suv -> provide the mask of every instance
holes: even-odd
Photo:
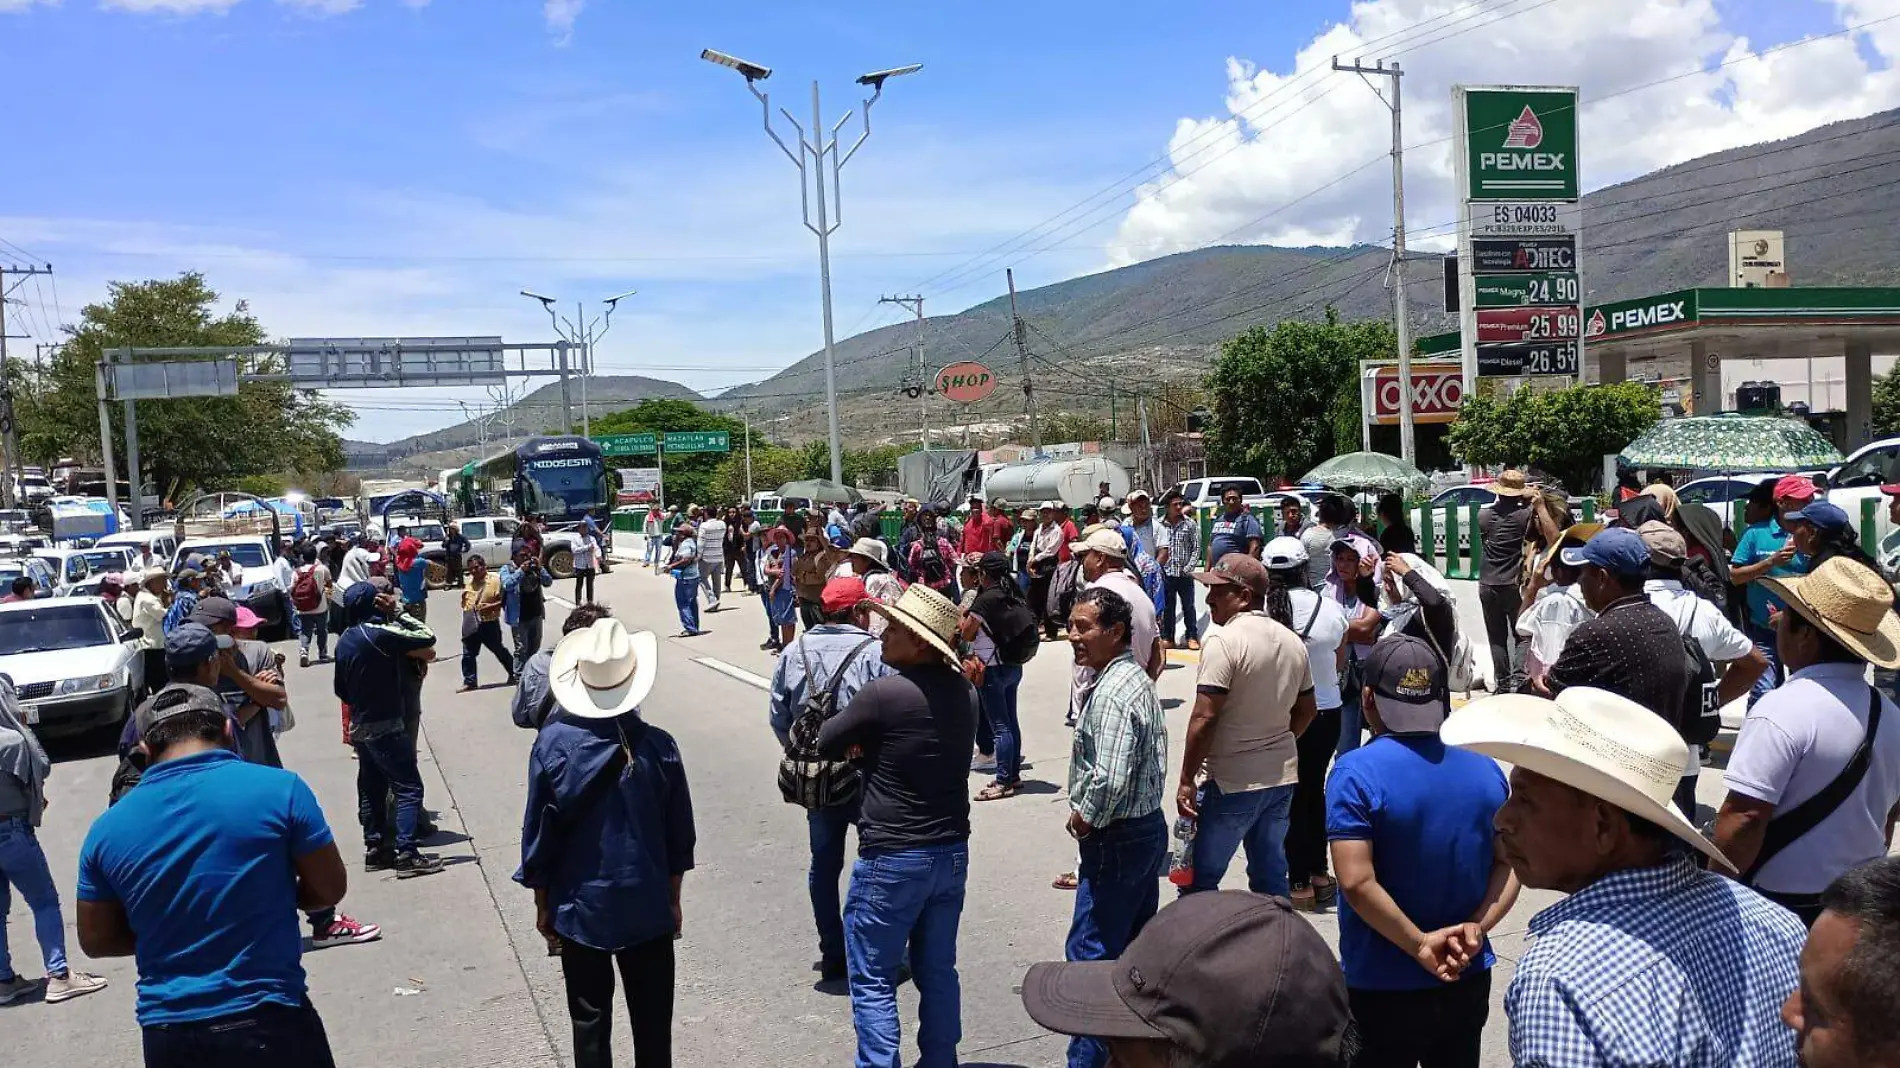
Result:
[[[235,587],[226,587],[225,595],[236,603],[246,606],[264,621],[259,630],[260,641],[278,641],[288,637],[290,614],[287,591],[278,580],[270,538],[260,535],[224,535],[187,538],[177,547],[171,567],[174,576],[191,556],[201,555],[213,563],[218,553],[228,551],[233,561],[242,568],[242,583]]]
[[[1880,485],[1900,482],[1900,438],[1887,438],[1874,441],[1856,450],[1841,463],[1828,472],[1826,499],[1844,509],[1858,530],[1861,522],[1862,501],[1870,499],[1878,502],[1881,497]],[[1887,519],[1885,507],[1874,508],[1874,535],[1877,539],[1893,528]]]
[[[43,736],[70,734],[124,722],[144,687],[144,660],[133,643],[140,633],[126,626],[104,602],[91,597],[48,598],[0,604],[0,671],[12,677],[26,722]]]

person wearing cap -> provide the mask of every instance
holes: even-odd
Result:
[[[1114,960],[1034,963],[1019,985],[1024,1008],[1038,1025],[1061,1034],[1096,1037],[1107,1045],[1111,1064],[1133,1068],[1193,1065],[1202,1068],[1260,1068],[1264,1066],[1331,1066],[1348,1064],[1356,1043],[1345,983],[1338,965],[1321,935],[1280,900],[1240,891],[1220,891],[1185,897],[1160,910]]]
[[[1535,688],[1558,659],[1570,635],[1578,625],[1596,615],[1585,602],[1577,584],[1582,567],[1564,563],[1560,555],[1562,549],[1580,547],[1604,527],[1601,523],[1576,523],[1564,530],[1534,563],[1526,591],[1527,601],[1517,620],[1516,629],[1519,638],[1527,641],[1523,669],[1527,686]]]
[[[350,625],[338,642],[333,691],[349,711],[348,738],[357,756],[357,789],[367,871],[394,869],[400,879],[431,875],[444,869],[441,859],[418,851],[419,825],[423,818],[423,785],[417,765],[417,741],[407,731],[414,675],[434,657],[435,635],[400,612],[395,592],[381,592],[369,581],[347,589],[344,602]],[[392,792],[396,800],[393,843],[386,828],[387,799]],[[471,582],[481,576],[471,568]]]
[[[1687,540],[1671,525],[1653,520],[1644,523],[1637,532],[1650,553],[1650,577],[1643,587],[1651,602],[1668,614],[1678,634],[1695,641],[1711,665],[1717,665],[1721,675],[1715,700],[1723,706],[1748,694],[1757,680],[1769,669],[1767,660],[1750,639],[1731,623],[1721,608],[1688,589],[1683,583],[1683,567],[1689,558]],[[1700,773],[1699,747],[1692,745],[1692,763],[1685,766],[1675,803],[1686,813],[1696,812],[1696,788]]]
[[[781,747],[790,745],[792,725],[807,705],[812,685],[832,687],[833,709],[843,709],[870,681],[891,674],[868,627],[871,618],[869,590],[859,577],[834,577],[827,582],[823,602],[824,621],[806,631],[777,659],[769,694],[769,723]],[[808,891],[818,934],[820,981],[837,983],[847,979],[846,953],[839,884],[844,868],[847,831],[859,822],[862,798],[843,806],[806,810],[811,858],[808,875]]]
[[[1764,580],[1786,607],[1774,615],[1778,648],[1791,676],[1756,704],[1745,720],[1726,769],[1727,795],[1716,818],[1715,840],[1754,888],[1810,923],[1819,915],[1821,890],[1851,868],[1887,853],[1900,801],[1900,731],[1882,729],[1880,722],[1900,723],[1894,702],[1864,681],[1866,668],[1900,668],[1900,618],[1893,614],[1893,590],[1877,572],[1848,558],[1827,559],[1806,576]]]
[[[1523,653],[1515,634],[1515,622],[1523,604],[1519,583],[1526,539],[1539,510],[1529,506],[1537,491],[1528,484],[1524,472],[1514,468],[1501,472],[1490,488],[1498,495],[1495,502],[1479,512],[1479,532],[1482,549],[1479,579],[1479,598],[1497,690],[1514,689],[1520,677]],[[1548,540],[1555,541],[1558,532],[1552,531]]]
[[[1476,700],[1451,714],[1439,732],[1444,743],[1510,764],[1510,795],[1495,817],[1500,851],[1524,888],[1567,894],[1529,919],[1530,947],[1519,960],[1504,1000],[1512,1061],[1521,1065],[1606,1065],[1665,1064],[1687,1068],[1795,1064],[1793,1037],[1779,1022],[1779,1008],[1797,986],[1804,927],[1792,914],[1716,871],[1703,871],[1696,857],[1722,872],[1735,871],[1728,857],[1697,830],[1671,800],[1689,748],[1653,711],[1623,696],[1593,687],[1573,687],[1551,699],[1513,693]]]
[[[1176,632],[1176,609],[1178,604],[1186,650],[1200,650],[1198,622],[1192,573],[1197,568],[1200,537],[1198,518],[1188,507],[1184,495],[1171,491],[1164,499],[1164,517],[1158,526],[1156,557],[1162,576],[1163,588],[1159,632],[1165,648],[1172,646]]]
[[[1447,748],[1438,732],[1450,709],[1446,664],[1427,641],[1397,633],[1380,639],[1364,667],[1363,711],[1373,740],[1339,759],[1326,783],[1326,833],[1345,903],[1339,912],[1340,957],[1362,1046],[1360,1064],[1477,1066],[1490,1005],[1490,970],[1496,960],[1485,936],[1509,912],[1519,892],[1515,878],[1498,853],[1493,821],[1508,792],[1497,762],[1478,754]]]
[[[550,671],[550,690],[561,711],[538,732],[528,762],[520,865],[513,879],[534,892],[537,929],[560,961],[572,1027],[574,1068],[611,1068],[616,966],[623,980],[636,1066],[672,1064],[671,1028],[675,988],[675,941],[683,930],[682,879],[695,865],[696,832],[688,780],[679,746],[669,733],[645,719],[639,707],[652,690],[657,670],[657,640],[650,631],[630,632],[611,615],[564,636],[555,649]]]
[[[793,580],[793,571],[797,560],[796,537],[790,529],[781,522],[764,532],[762,549],[758,560],[760,591],[768,625],[768,638],[759,648],[777,653],[792,642],[798,620],[798,605]]]
[[[1683,721],[1683,700],[1690,679],[1688,657],[1681,652],[1683,639],[1674,619],[1651,601],[1643,588],[1649,574],[1650,551],[1636,531],[1616,526],[1599,532],[1581,547],[1561,549],[1560,559],[1582,569],[1578,583],[1586,604],[1598,615],[1576,627],[1546,678],[1538,686],[1538,691],[1554,696],[1569,687],[1592,687],[1614,692],[1648,709],[1674,731]]]
[[[1745,527],[1730,558],[1730,579],[1746,591],[1747,613],[1744,630],[1769,662],[1770,668],[1756,684],[1750,696],[1750,707],[1782,680],[1784,675],[1775,647],[1771,611],[1778,608],[1763,580],[1770,577],[1783,579],[1807,573],[1812,563],[1794,548],[1789,529],[1781,520],[1782,511],[1797,511],[1816,497],[1812,482],[1795,475],[1759,483],[1749,492],[1744,510]]]
[[[1090,532],[1083,540],[1071,543],[1068,547],[1079,563],[1077,591],[1100,587],[1111,589],[1121,595],[1130,605],[1131,616],[1130,651],[1136,662],[1151,678],[1158,680],[1166,665],[1152,603],[1148,601],[1146,592],[1130,571],[1125,540],[1114,528],[1103,528]],[[1081,712],[1096,677],[1092,670],[1079,663],[1073,668],[1069,719],[1073,721]]]
[[[868,604],[890,622],[881,639],[882,658],[894,673],[869,682],[821,728],[817,746],[827,760],[857,756],[864,785],[858,835],[859,849],[844,907],[846,957],[859,1066],[896,1066],[899,1062],[901,1038],[895,991],[907,948],[919,997],[918,1064],[930,1068],[954,1065],[961,1032],[956,946],[969,863],[970,808],[968,756],[975,742],[978,698],[961,671],[956,650],[959,615],[954,603],[920,582],[909,587],[895,605]]]
[[[189,621],[205,627],[219,639],[218,676],[213,688],[219,693],[233,719],[235,739],[241,756],[249,762],[282,767],[268,709],[280,712],[287,704],[288,694],[269,646],[259,641],[237,642],[234,631],[247,620],[253,628],[260,622],[254,613],[222,597],[207,597],[200,600]]]
[[[166,635],[187,619],[195,607],[203,586],[202,574],[189,566],[180,570],[173,580],[173,593],[161,625],[162,630]]]
[[[1221,495],[1222,511],[1214,516],[1210,526],[1207,560],[1215,563],[1229,553],[1242,553],[1258,556],[1265,539],[1264,530],[1259,521],[1246,506],[1240,490],[1231,486]]]
[[[695,523],[681,523],[674,532],[677,540],[667,567],[675,580],[674,599],[682,627],[679,637],[693,637],[702,633],[699,624],[700,550]]]
[[[347,891],[347,874],[317,798],[301,778],[286,770],[243,762],[234,751],[224,701],[204,686],[174,684],[139,706],[137,735],[148,765],[139,786],[94,820],[79,853],[77,928],[81,949],[92,958],[136,956],[139,977],[136,1016],[142,1028],[144,1063],[155,1068],[274,1063],[325,1068],[334,1064],[320,1019],[309,998],[296,911],[335,906]],[[196,624],[181,624],[167,642],[185,632],[199,645],[217,645],[214,636]]]
[[[1192,847],[1193,880],[1183,894],[1217,889],[1236,850],[1245,846],[1250,890],[1283,897],[1290,891],[1284,847],[1292,798],[1299,779],[1296,737],[1307,729],[1317,712],[1311,666],[1301,637],[1262,611],[1269,584],[1265,565],[1251,554],[1234,552],[1193,577],[1206,586],[1210,617],[1221,628],[1204,642],[1196,682],[1196,697],[1185,737],[1176,800],[1179,817],[1198,820]]]
[[[131,626],[141,632],[136,643],[143,657],[146,694],[156,692],[167,680],[164,664],[165,613],[169,576],[163,567],[152,567],[143,571],[134,599]]]
[[[1801,983],[1782,1008],[1782,1019],[1795,1033],[1799,1063],[1806,1068],[1895,1068],[1900,1065],[1900,1017],[1893,1012],[1893,991],[1900,986],[1900,858],[1884,857],[1855,868],[1835,879],[1821,895],[1823,910],[1809,933],[1801,958]]]
[[[1790,533],[1790,542],[1799,554],[1807,558],[1810,572],[1829,559],[1838,556],[1852,559],[1878,572],[1881,568],[1877,561],[1862,548],[1859,537],[1845,511],[1831,502],[1817,500],[1784,515],[1783,520]]]
[[[1151,677],[1136,664],[1129,648],[1132,606],[1122,595],[1103,586],[1080,592],[1072,612],[1069,638],[1076,664],[1089,668],[1097,677],[1074,729],[1068,785],[1069,807],[1067,830],[1077,841],[1080,858],[1076,874],[1076,897],[1064,954],[1071,961],[1115,959],[1155,913],[1159,903],[1159,880],[1166,863],[1168,832],[1161,810],[1166,786],[1167,727]],[[1068,1064],[1076,1068],[1098,1068],[1107,1062],[1108,1048],[1091,1037],[1076,1037],[1069,1045]]]
[[[1046,499],[1038,507],[1038,525],[1032,540],[1028,566],[1031,579],[1028,597],[1032,611],[1038,615],[1045,641],[1054,641],[1064,621],[1054,609],[1050,595],[1058,570],[1072,559],[1069,546],[1077,537],[1076,529],[1060,503]]]
[[[1019,587],[1011,578],[1009,557],[995,550],[978,557],[971,591],[972,599],[959,622],[959,636],[968,647],[964,670],[978,680],[981,714],[972,771],[991,771],[995,778],[975,795],[979,802],[1015,797],[1021,788],[1022,736],[1017,703],[1018,690],[1023,674],[1023,664],[1003,661],[1001,648],[1037,626]]]

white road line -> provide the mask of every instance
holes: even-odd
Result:
[[[753,686],[761,690],[769,691],[771,687],[771,680],[711,657],[694,657],[693,661],[717,672]]]
[[[546,594],[545,599],[572,611],[578,606],[569,600],[550,594]]]

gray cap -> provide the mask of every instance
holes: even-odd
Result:
[[[171,683],[140,704],[135,713],[135,725],[139,736],[143,739],[158,723],[188,712],[213,712],[223,715],[226,709],[223,701],[216,692],[206,687],[184,683]]]
[[[215,635],[202,624],[188,621],[180,624],[165,636],[165,657],[168,667],[194,667],[215,657],[219,649],[229,643],[231,639]]]
[[[189,622],[209,627],[220,625],[235,625],[237,616],[235,603],[225,597],[209,596],[199,600],[188,617]]]

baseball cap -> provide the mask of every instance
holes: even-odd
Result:
[[[1099,511],[1111,511],[1118,509],[1118,503],[1115,497],[1109,496],[1104,496],[1097,501],[1097,507]]]
[[[221,624],[236,625],[237,617],[237,610],[233,601],[223,597],[212,596],[201,598],[188,616],[188,621],[202,625],[208,628]]]
[[[1660,520],[1649,520],[1637,528],[1637,534],[1647,548],[1651,559],[1657,565],[1670,568],[1678,567],[1685,561],[1687,553],[1686,539],[1672,527]]]
[[[1150,500],[1151,497],[1148,491],[1141,489],[1136,489],[1127,494],[1124,500],[1127,502],[1131,502],[1137,499],[1146,500]]]
[[[1060,512],[1064,510],[1063,506],[1058,502],[1051,500],[1045,500],[1038,505],[1038,510],[1051,510]]]
[[[1117,960],[1037,963],[1030,968],[1021,986],[1025,1010],[1039,1025],[1062,1034],[1159,1040],[1195,1054],[1196,1063],[1212,1068],[1242,1068],[1270,1064],[1343,1064],[1351,1023],[1343,973],[1319,934],[1282,899],[1238,891],[1214,891],[1185,896],[1155,914]]]
[[[1266,569],[1260,560],[1241,552],[1231,552],[1224,555],[1208,570],[1193,572],[1191,577],[1207,586],[1227,584],[1243,586],[1256,594],[1264,594],[1268,585]]]
[[[1007,575],[1010,570],[1011,562],[1009,557],[1006,553],[996,550],[991,550],[981,554],[979,561],[979,568],[983,573],[993,576]]]
[[[1582,546],[1561,549],[1560,557],[1565,564],[1572,566],[1596,566],[1620,575],[1637,576],[1646,573],[1650,556],[1649,550],[1637,532],[1622,526],[1602,530]]]
[[[228,636],[217,636],[201,624],[187,621],[176,626],[164,639],[165,658],[168,667],[190,668],[206,662],[216,656],[220,648],[228,646],[231,640]]]
[[[1783,518],[1788,522],[1805,521],[1822,530],[1832,532],[1846,529],[1850,523],[1849,515],[1838,506],[1828,502],[1816,500],[1797,510],[1788,514]]]
[[[1785,499],[1806,500],[1812,499],[1816,494],[1816,488],[1812,480],[1806,476],[1792,474],[1781,477],[1775,484],[1773,499],[1778,502]]]
[[[246,606],[239,605],[236,609],[236,617],[234,625],[237,629],[246,629],[257,628],[263,624],[264,620],[258,615]]]
[[[1125,540],[1118,532],[1112,529],[1096,529],[1083,540],[1070,543],[1068,547],[1072,553],[1101,552],[1119,559],[1126,559],[1127,552]]]
[[[135,728],[142,739],[159,723],[189,712],[213,712],[223,715],[227,709],[223,701],[215,691],[199,685],[184,683],[173,683],[164,687],[141,704],[134,713]]]
[[[1279,536],[1270,540],[1263,549],[1262,558],[1267,567],[1276,569],[1307,565],[1310,558],[1302,542],[1298,538],[1289,536]]]
[[[870,597],[862,578],[855,576],[834,577],[827,580],[823,588],[821,603],[822,610],[827,613],[837,613],[854,607]]]
[[[1449,713],[1447,669],[1435,651],[1427,642],[1411,635],[1396,634],[1377,640],[1364,666],[1364,683],[1374,690],[1377,700],[1377,713],[1387,732],[1395,734],[1415,734],[1436,733]]]

